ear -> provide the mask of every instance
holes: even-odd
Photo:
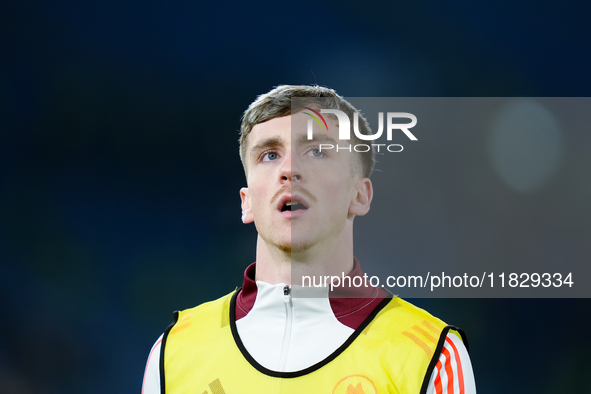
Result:
[[[355,194],[352,199],[349,208],[349,215],[361,216],[365,215],[369,211],[371,202],[373,197],[373,192],[372,183],[369,178],[361,178],[355,181]]]
[[[240,189],[241,204],[242,210],[242,219],[243,223],[250,223],[254,221],[254,218],[252,212],[251,206],[249,189],[246,187]]]

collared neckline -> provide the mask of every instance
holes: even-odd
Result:
[[[329,300],[332,311],[339,322],[353,329],[357,329],[360,325],[380,303],[384,298],[388,298],[389,294],[381,288],[360,286],[360,287],[350,286],[352,287],[342,287],[329,292]],[[256,263],[252,263],[246,269],[244,273],[244,279],[241,291],[237,296],[235,312],[236,320],[239,320],[247,315],[252,309],[254,305],[258,294],[257,281],[255,280],[256,270]],[[359,261],[354,258],[354,268],[346,277],[354,278],[359,277],[363,278],[364,273],[361,269]]]

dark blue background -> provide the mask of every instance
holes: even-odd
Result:
[[[254,260],[255,230],[240,223],[239,188],[245,184],[237,144],[240,114],[256,96],[279,84],[318,84],[328,86],[347,96],[589,96],[591,89],[588,15],[591,7],[573,2],[500,1],[484,6],[470,1],[336,2],[177,2],[153,1],[49,2],[21,0],[0,5],[0,393],[139,393],[149,348],[170,321],[171,312],[222,296],[241,284],[242,270]],[[419,305],[468,331],[479,393],[533,393],[580,392],[589,386],[583,374],[590,369],[589,300],[416,300]]]

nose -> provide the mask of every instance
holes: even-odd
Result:
[[[292,181],[296,180],[294,181],[296,181],[301,179],[301,175],[297,174],[293,174],[291,177]]]
[[[294,182],[298,182],[302,180],[302,174],[297,165],[293,159],[293,158],[290,154],[284,161],[281,168],[280,173],[280,182],[283,183]]]

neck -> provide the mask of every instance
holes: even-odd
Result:
[[[339,276],[350,273],[354,267],[353,246],[353,236],[352,221],[348,221],[339,237],[322,242],[318,242],[305,250],[297,253],[287,253],[268,243],[259,236],[257,240],[256,263],[257,261],[256,279],[272,284],[280,283],[301,285],[302,276]]]

